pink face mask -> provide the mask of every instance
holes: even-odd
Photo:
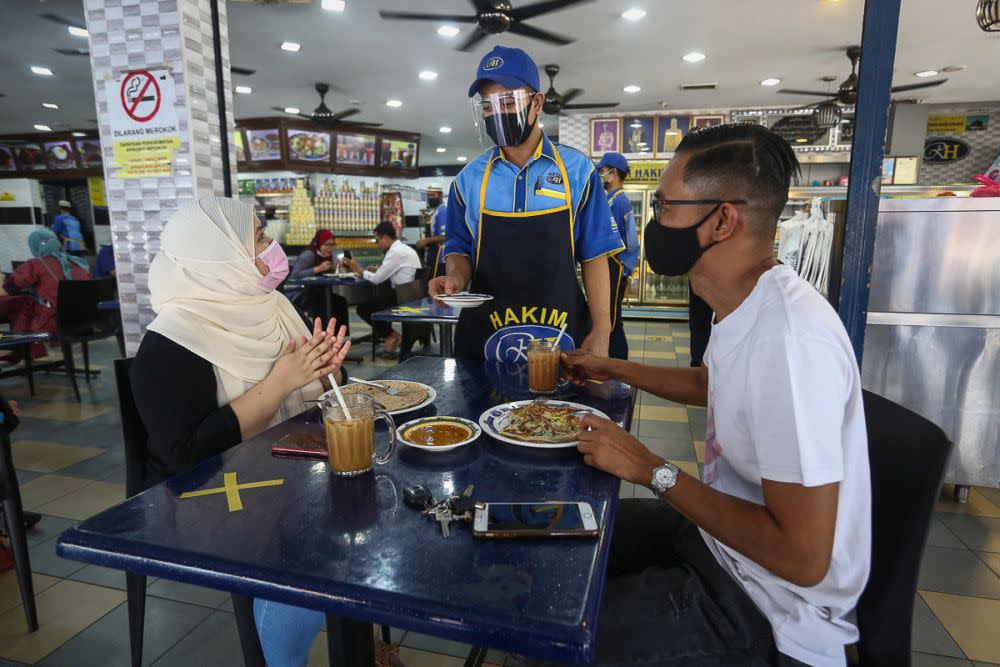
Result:
[[[258,286],[263,289],[268,291],[272,291],[289,275],[289,266],[287,257],[284,251],[275,239],[265,250],[258,255],[259,259],[266,264],[269,270],[267,274],[262,276],[258,282]]]

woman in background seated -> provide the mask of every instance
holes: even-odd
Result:
[[[21,265],[9,276],[0,275],[0,321],[8,320],[14,332],[40,332],[56,335],[56,313],[58,282],[64,279],[81,280],[90,279],[89,266],[86,260],[66,253],[57,236],[49,229],[41,228],[29,233],[28,245],[33,258]],[[32,358],[44,356],[48,353],[43,343],[31,346]],[[14,354],[8,354],[6,360],[13,362],[20,361]]]
[[[323,229],[317,231],[309,245],[297,258],[291,272],[290,278],[297,279],[320,275],[333,271],[335,266],[333,255],[336,245],[336,236],[329,230]],[[325,292],[330,286],[306,286],[302,289],[297,291],[286,288],[285,292],[289,299],[306,311],[311,316],[325,314],[327,296]],[[329,316],[349,327],[349,316],[348,305],[345,298],[338,294],[330,294],[331,312]]]

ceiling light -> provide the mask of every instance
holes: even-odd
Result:
[[[963,70],[968,67],[965,65],[956,65],[952,66],[943,67],[940,71],[942,73],[949,73],[958,72]]]
[[[688,53],[683,56],[683,60],[690,63],[695,63],[700,62],[706,59],[706,55],[703,53],[694,51]]]
[[[298,114],[300,113],[300,109],[295,107],[285,107],[283,112],[290,114]]]
[[[447,134],[452,132],[452,128],[447,126],[443,126],[439,128],[439,132],[442,133]]]
[[[73,132],[72,135],[74,137],[78,137],[78,138],[87,136],[86,133],[82,132]]]
[[[43,107],[49,109],[59,109],[59,105],[52,103],[46,102],[41,104]]]
[[[637,85],[628,85],[623,88],[624,92],[632,94],[637,93],[641,91],[641,87]]]
[[[925,78],[932,77],[938,75],[938,71],[933,69],[929,70],[925,70],[921,71],[915,73],[915,76],[919,78]]]
[[[322,0],[322,8],[325,10],[340,12],[342,12],[345,10],[346,4],[345,0]]]
[[[248,95],[252,93],[252,88],[249,86],[235,86],[235,92],[239,94],[244,94]]]
[[[443,147],[439,147],[435,149],[437,153],[442,153],[446,152],[447,149]]]
[[[293,42],[286,41],[281,44],[280,48],[285,51],[292,52],[298,52],[301,48],[301,44]]]
[[[539,126],[539,128],[544,128],[544,125],[540,120],[538,124]]]
[[[641,122],[637,121],[636,121],[631,124],[630,123],[630,127],[635,128],[641,128],[642,126]]]
[[[797,138],[795,140],[796,143],[808,143],[808,139],[801,137]]]
[[[51,131],[51,127],[48,126],[43,124],[35,124],[33,128],[39,131]]]
[[[74,26],[68,26],[68,32],[75,37],[88,38],[89,34],[86,29]]]
[[[637,21],[641,19],[646,16],[646,11],[642,9],[638,8],[630,8],[621,14],[621,17],[627,20],[632,21]]]
[[[386,106],[393,108],[398,108],[402,106],[402,101],[395,99],[390,99],[385,102]]]
[[[458,162],[465,162],[467,161],[467,157],[465,156],[459,156],[456,158]]]
[[[443,37],[450,38],[455,36],[459,34],[460,30],[456,27],[451,25],[443,25],[437,29],[437,34]]]
[[[34,74],[45,76],[53,76],[52,70],[46,67],[40,66],[31,66],[30,69]]]
[[[761,81],[760,84],[761,86],[770,87],[780,84],[781,79],[777,78],[768,78]]]
[[[438,77],[438,73],[434,71],[427,70],[421,71],[418,75],[420,79],[430,81],[434,80]]]

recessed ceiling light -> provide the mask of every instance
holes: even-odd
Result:
[[[390,99],[385,102],[386,106],[393,108],[398,108],[402,106],[402,101],[395,99]]]
[[[965,65],[956,65],[954,66],[949,66],[941,68],[940,72],[945,73],[959,72],[966,69],[968,67]]]
[[[322,8],[326,10],[339,12],[343,12],[345,10],[346,4],[345,0],[322,0]]]
[[[798,138],[796,138],[795,141],[797,143],[808,143],[808,139],[800,137]]]
[[[455,159],[459,162],[465,162],[467,161],[467,157],[465,156],[459,156]]]
[[[695,63],[700,62],[706,59],[706,55],[703,53],[694,51],[688,53],[683,56],[683,60],[690,63]]]
[[[43,124],[35,124],[33,128],[39,131],[51,131],[51,127],[48,126]]]
[[[83,137],[87,136],[86,133],[82,132],[73,132],[72,135],[74,137]]]
[[[443,147],[439,147],[435,149],[437,153],[442,153],[446,152],[447,149]]]
[[[244,94],[248,95],[252,93],[252,88],[249,86],[241,86],[235,86],[235,92],[239,94]]]
[[[443,25],[437,29],[437,34],[443,37],[450,38],[455,36],[459,34],[460,30],[456,27],[451,25]]]
[[[637,93],[641,91],[641,87],[637,85],[628,85],[623,88],[624,92],[632,94]]]
[[[72,35],[76,37],[86,38],[90,36],[86,29],[74,26],[68,26],[68,32]]]
[[[30,69],[34,74],[45,76],[53,76],[52,70],[46,67],[40,66],[31,66]]]
[[[46,102],[41,104],[43,107],[49,109],[59,109],[59,105],[52,103]]]
[[[285,106],[284,111],[289,114],[298,114],[300,113],[300,109],[295,107],[286,107]]]
[[[919,78],[925,78],[932,77],[938,75],[938,71],[931,69],[932,70],[927,70],[916,72],[915,76]]]
[[[452,132],[452,128],[447,126],[443,126],[439,128],[439,132],[447,134]]]
[[[301,44],[293,42],[286,41],[281,44],[280,48],[285,51],[292,52],[298,52],[301,48]]]
[[[646,16],[646,11],[642,9],[638,8],[630,8],[621,14],[621,17],[627,20],[632,21],[636,21],[640,20]]]
[[[421,71],[418,75],[420,79],[432,81],[438,78],[438,73],[434,71],[427,70]]]
[[[777,78],[768,78],[761,81],[760,84],[762,86],[771,87],[780,84],[781,79]]]

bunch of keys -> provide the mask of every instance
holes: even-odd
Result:
[[[407,504],[422,509],[422,515],[432,517],[441,525],[442,535],[446,538],[450,536],[449,524],[453,521],[472,521],[476,504],[472,497],[474,485],[469,485],[460,496],[454,496],[446,500],[438,502],[423,485],[411,485],[404,488],[404,498]]]

